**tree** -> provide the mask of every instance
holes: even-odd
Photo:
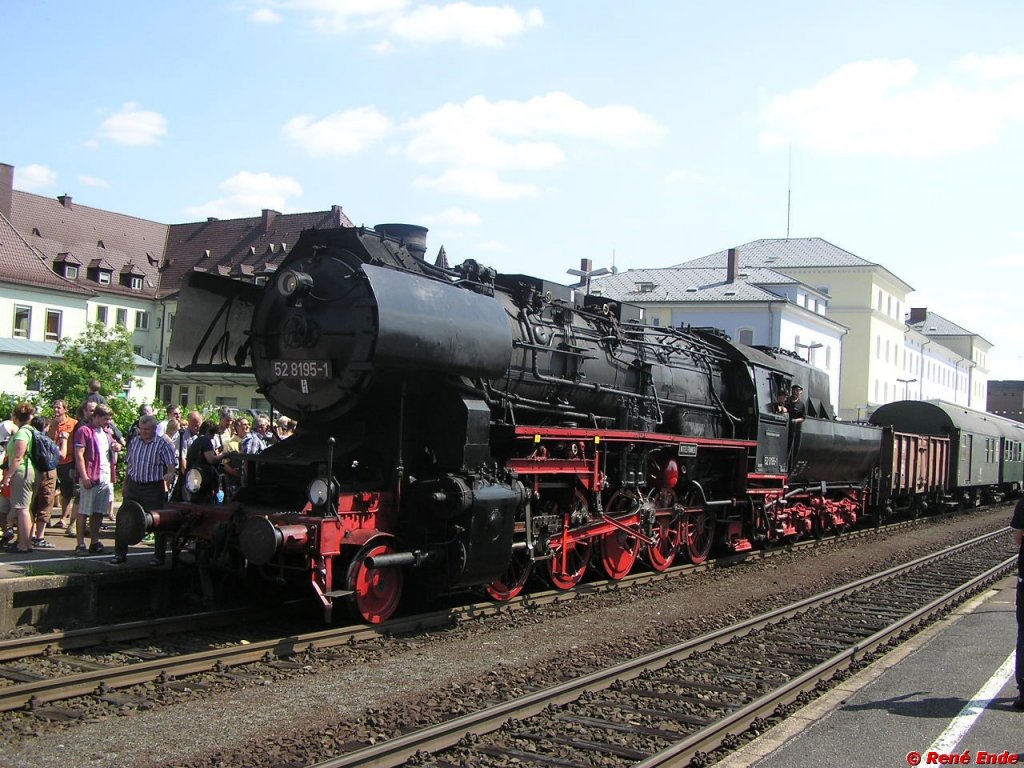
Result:
[[[58,343],[55,357],[45,362],[29,362],[19,373],[27,382],[38,381],[40,392],[48,403],[58,398],[67,401],[71,410],[86,399],[89,381],[94,378],[100,381],[103,393],[110,395],[119,394],[132,379],[135,367],[131,333],[122,326],[107,327],[101,323],[93,323],[77,338],[63,338]]]

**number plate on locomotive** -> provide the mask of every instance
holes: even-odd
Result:
[[[271,364],[274,375],[279,378],[308,379],[331,379],[331,362],[327,360],[271,360]]]

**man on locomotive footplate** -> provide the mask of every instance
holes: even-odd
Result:
[[[1024,711],[1024,499],[1020,499],[1016,504],[1010,524],[1018,552],[1018,563],[1016,601],[1016,616],[1017,628],[1015,673],[1018,695],[1012,705],[1014,709]]]
[[[776,399],[771,406],[772,413],[783,414],[787,414],[789,410],[788,406],[789,394],[788,389],[782,388],[776,392]]]
[[[801,398],[803,389],[799,384],[793,384],[791,388],[791,394],[787,402],[787,410],[789,414],[790,427],[789,434],[789,465],[791,469],[794,465],[794,461],[799,452],[802,424],[806,415],[806,407]]]

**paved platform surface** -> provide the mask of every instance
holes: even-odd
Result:
[[[969,753],[967,761],[955,764],[985,765],[983,753],[1003,758],[990,764],[1024,764],[1024,713],[1010,708],[1017,692],[1013,675],[1016,577],[1008,577],[861,673],[844,682],[776,728],[715,765],[730,768],[808,768],[812,766],[843,766],[847,768],[951,764],[948,756]]]
[[[105,520],[101,538],[105,552],[98,554],[76,555],[74,551],[77,544],[77,538],[67,536],[64,529],[48,527],[45,533],[45,539],[54,545],[54,549],[36,549],[29,553],[12,553],[0,547],[0,579],[9,579],[46,573],[90,573],[98,571],[114,571],[118,569],[149,568],[149,562],[153,556],[153,547],[141,544],[129,548],[127,563],[120,565],[111,564],[114,544],[114,521]],[[85,543],[89,544],[90,540],[86,535]],[[60,517],[54,516],[53,523]]]

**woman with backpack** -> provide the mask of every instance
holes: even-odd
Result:
[[[23,402],[15,406],[11,416],[18,430],[9,440],[6,464],[0,484],[0,489],[10,489],[10,503],[12,514],[17,518],[17,543],[11,546],[9,551],[20,553],[32,552],[31,538],[32,524],[30,516],[30,509],[37,483],[37,474],[30,458],[31,441],[34,433],[29,423],[36,409],[31,403]]]
[[[57,474],[56,466],[43,472],[40,467],[36,466],[37,479],[37,486],[31,509],[32,513],[33,525],[31,543],[34,549],[52,549],[56,546],[45,539],[45,530],[48,524],[56,498]],[[35,433],[33,440],[40,441],[48,439],[52,441],[48,434],[48,422],[46,418],[38,414],[31,419],[30,423]],[[34,445],[33,452],[39,447]],[[57,447],[58,459],[60,449]]]

